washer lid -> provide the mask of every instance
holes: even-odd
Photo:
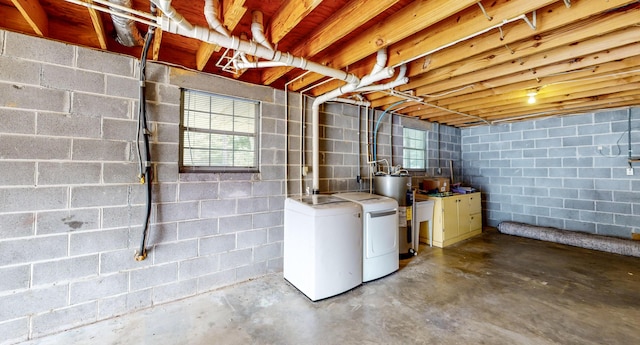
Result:
[[[342,203],[348,202],[347,200],[335,197],[331,195],[311,195],[309,196],[296,197],[292,198],[302,203],[312,206],[327,205],[327,204]]]

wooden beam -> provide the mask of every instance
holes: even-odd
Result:
[[[226,27],[229,32],[232,32],[241,20],[247,10],[244,6],[246,0],[223,0],[221,5],[219,0],[214,0],[214,6],[222,6],[223,11],[219,11],[219,13],[223,12],[223,26]],[[201,42],[196,54],[196,67],[199,71],[203,70],[213,53],[220,50],[219,46],[205,42]]]
[[[524,20],[508,24],[503,27],[503,34],[498,30],[493,30],[469,40],[432,54],[424,58],[412,62],[409,66],[407,75],[411,77],[467,58],[481,54],[490,55],[488,52],[497,48],[507,51],[507,46],[513,50],[517,50],[511,44],[528,38],[532,44],[539,44],[537,37],[540,36],[544,37],[547,32],[558,29],[572,23],[579,27],[583,34],[595,33],[599,31],[592,27],[590,19],[588,27],[585,27],[585,23],[580,21],[598,14],[632,3],[634,0],[612,0],[605,2],[582,1],[572,4],[572,8],[566,8],[563,2],[557,2],[538,11],[537,20],[537,26],[535,32]],[[612,12],[603,15],[605,21],[618,27],[604,30],[608,32],[624,26],[617,25],[616,20],[608,20],[608,18],[622,16],[625,12]],[[628,9],[626,13],[631,15],[632,10]]]
[[[312,58],[348,34],[390,7],[400,0],[378,0],[373,2],[365,0],[353,0],[344,6],[310,34],[308,38],[302,43],[291,49],[292,55],[297,56],[304,57],[308,59]],[[262,82],[268,85],[272,83],[292,69],[292,67],[271,68],[264,72],[262,76]]]
[[[87,7],[87,9],[91,18],[92,24],[101,49],[107,50],[107,42],[106,35],[101,15],[98,11],[92,8]],[[82,0],[92,5],[93,1],[94,0]]]
[[[48,35],[48,17],[38,0],[10,0],[19,11],[30,26],[37,35],[45,37]]]
[[[576,56],[576,46],[570,45],[548,52],[544,52],[532,55],[524,59],[503,63],[472,73],[459,74],[455,73],[446,77],[434,71],[429,72],[425,74],[424,85],[416,88],[416,92],[418,96],[426,94],[435,93],[485,81],[489,79],[518,72],[529,71],[530,79],[543,77],[535,70],[540,67],[555,64],[559,67],[558,72],[572,70],[601,62],[610,61],[636,55],[640,47],[636,37],[640,37],[640,27],[631,27],[606,35],[580,42],[580,56]],[[432,79],[428,78],[431,73],[439,75]]]
[[[275,45],[291,31],[301,21],[319,5],[322,3],[322,0],[284,0],[278,10],[273,16],[269,25],[268,31],[271,37],[271,43]]]

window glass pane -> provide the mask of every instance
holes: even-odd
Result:
[[[406,169],[415,169],[424,170],[426,167],[425,155],[426,149],[426,133],[425,131],[408,128],[403,128],[403,167]]]
[[[258,159],[256,142],[257,134],[257,123],[259,116],[259,102],[214,95],[195,91],[183,90],[183,111],[181,127],[182,132],[181,151],[181,166],[185,166],[201,168],[212,167],[214,172],[218,169],[227,171],[227,168],[234,168],[253,169],[257,168]]]

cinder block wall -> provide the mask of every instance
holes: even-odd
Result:
[[[138,61],[133,58],[86,49],[0,30],[0,343],[9,343],[58,331],[204,292],[269,273],[281,271],[285,180],[285,122],[283,92],[154,64],[148,65],[148,103],[155,177],[151,226],[148,242],[149,257],[141,262],[134,261],[134,252],[139,245],[144,217],[145,189],[138,181],[135,142],[138,90]],[[180,87],[185,87],[262,101],[260,169],[259,174],[178,174]]]
[[[628,164],[628,121],[627,110],[619,110],[527,121],[518,123],[476,127],[462,130],[462,153],[465,181],[483,192],[486,224],[495,226],[502,221],[516,221],[531,224],[626,238],[630,238],[632,232],[640,232],[640,164],[634,164],[634,176],[626,175]],[[631,139],[633,155],[640,156],[640,108],[631,108]]]
[[[133,254],[139,246],[145,209],[145,186],[139,185],[135,144],[138,90],[138,61],[134,58],[91,50],[0,30],[0,278],[0,344],[29,339],[201,293],[282,269],[283,206],[286,195],[296,195],[311,187],[311,173],[301,177],[301,164],[311,167],[311,100],[290,92],[285,104],[285,92],[152,63],[147,66],[147,94],[155,177],[147,260],[136,262]],[[260,174],[179,174],[178,152],[181,87],[262,101]],[[321,110],[321,193],[368,190],[365,132],[367,116],[355,106],[328,102]],[[378,156],[390,160],[400,142],[390,134],[401,135],[402,121],[394,117],[380,126]],[[443,154],[459,158],[460,130],[442,127],[445,132]],[[435,138],[431,132],[429,157],[437,157]],[[394,153],[393,164],[401,164],[401,151]],[[358,158],[363,182],[358,185]],[[308,108],[303,119],[300,110],[302,104]],[[305,133],[304,144],[300,142],[300,129]]]

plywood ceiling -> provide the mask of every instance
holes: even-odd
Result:
[[[407,65],[408,84],[397,87],[392,91],[366,93],[360,94],[379,109],[386,109],[399,101],[411,99],[394,107],[396,112],[428,121],[460,127],[519,120],[542,116],[582,113],[596,110],[640,105],[640,0],[566,0],[562,1],[498,0],[422,0],[220,0],[220,20],[234,36],[251,38],[252,13],[260,10],[264,19],[266,38],[279,50],[361,76],[370,72],[378,49],[387,48],[389,66]],[[114,41],[113,25],[109,14],[62,0],[0,0],[0,28],[139,57],[142,47],[125,47]],[[316,96],[341,86],[344,82],[289,67],[273,67],[231,72],[223,71],[217,64],[225,50],[208,43],[158,30],[150,58],[156,60],[258,84],[269,85]],[[174,0],[171,5],[194,25],[208,26],[203,11],[204,0]],[[149,0],[133,0],[133,9],[149,12]],[[527,103],[529,93],[536,93],[536,104]],[[148,26],[138,23],[138,28],[144,35]]]

